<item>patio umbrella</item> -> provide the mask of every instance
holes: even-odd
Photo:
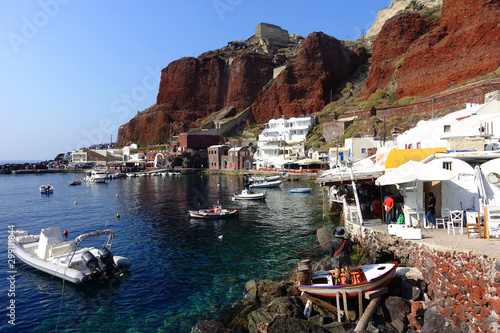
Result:
[[[410,160],[399,167],[385,173],[384,175],[376,179],[375,184],[381,186],[399,184],[420,181],[439,181],[450,180],[456,175],[454,172],[441,168],[437,168],[421,162],[412,161]]]
[[[484,206],[488,204],[488,201],[486,192],[483,179],[483,174],[481,169],[478,164],[477,166],[476,164],[474,171],[474,181],[477,187],[478,191],[479,198],[479,202],[480,208],[479,206],[479,211],[481,211]]]

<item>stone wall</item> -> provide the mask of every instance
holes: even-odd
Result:
[[[346,118],[355,116],[359,118],[366,119],[375,114],[380,119],[389,119],[394,116],[405,117],[409,117],[414,114],[419,114],[431,116],[438,111],[451,108],[464,109],[467,103],[476,103],[481,104],[485,102],[485,94],[495,91],[500,90],[500,79],[493,79],[489,80],[485,80],[465,86],[446,91],[427,98],[420,99],[407,105],[398,107],[394,107],[378,108],[374,114],[372,110],[359,110],[346,112],[338,117],[339,120]]]
[[[415,267],[421,271],[424,281],[428,286],[426,291],[430,298],[421,302],[421,306],[425,308],[435,306],[441,314],[450,320],[453,327],[458,327],[464,322],[468,324],[470,331],[483,332],[498,332],[500,328],[500,262],[481,256],[449,250],[438,250],[393,236],[365,228],[361,243],[371,253],[385,254],[388,258],[392,257],[400,262],[401,266],[408,267]],[[420,329],[418,321],[409,314],[408,319],[413,329]]]
[[[260,41],[279,44],[287,44],[289,41],[289,35],[287,30],[281,29],[281,27],[272,24],[264,23],[259,23],[256,28],[255,37]]]

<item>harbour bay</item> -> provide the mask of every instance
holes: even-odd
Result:
[[[248,280],[277,279],[296,266],[301,250],[317,246],[315,231],[323,226],[321,188],[314,186],[311,194],[290,194],[289,188],[301,185],[296,182],[284,182],[281,188],[267,190],[268,196],[265,202],[236,202],[231,200],[231,194],[243,188],[243,177],[220,175],[184,175],[180,177],[145,177],[110,180],[107,184],[83,184],[79,186],[68,186],[81,174],[45,174],[41,175],[6,175],[0,177],[1,188],[0,201],[3,219],[3,252],[7,254],[8,225],[37,234],[42,228],[57,226],[69,232],[69,240],[83,233],[107,227],[115,231],[116,237],[112,252],[131,258],[132,266],[124,277],[109,283],[92,283],[81,285],[72,285],[16,262],[16,330],[35,332],[53,331],[57,326],[59,331],[80,331],[189,332],[196,322],[215,318],[226,307],[241,299],[244,285]],[[203,221],[186,218],[188,209],[208,208],[219,201],[224,208],[241,207],[239,218]],[[0,264],[0,298],[3,309],[9,304],[6,258]],[[38,185],[51,183],[55,187],[54,195],[40,195]],[[7,317],[3,315],[0,330],[9,328]]]

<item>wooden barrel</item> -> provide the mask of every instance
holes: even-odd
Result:
[[[312,274],[312,264],[309,259],[307,259],[299,261],[298,266],[298,280],[300,285],[309,285],[311,284]]]

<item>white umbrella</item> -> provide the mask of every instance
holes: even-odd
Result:
[[[476,185],[478,190],[479,200],[479,204],[480,206],[478,210],[480,211],[482,210],[484,206],[488,204],[488,201],[486,192],[483,179],[483,174],[481,169],[478,164],[477,166],[476,164],[474,171],[474,181]]]
[[[437,168],[421,162],[412,161],[410,160],[399,167],[392,170],[390,169],[382,176],[376,179],[375,183],[381,186],[399,184],[420,181],[437,181],[450,180],[456,175],[454,172],[441,168]]]

